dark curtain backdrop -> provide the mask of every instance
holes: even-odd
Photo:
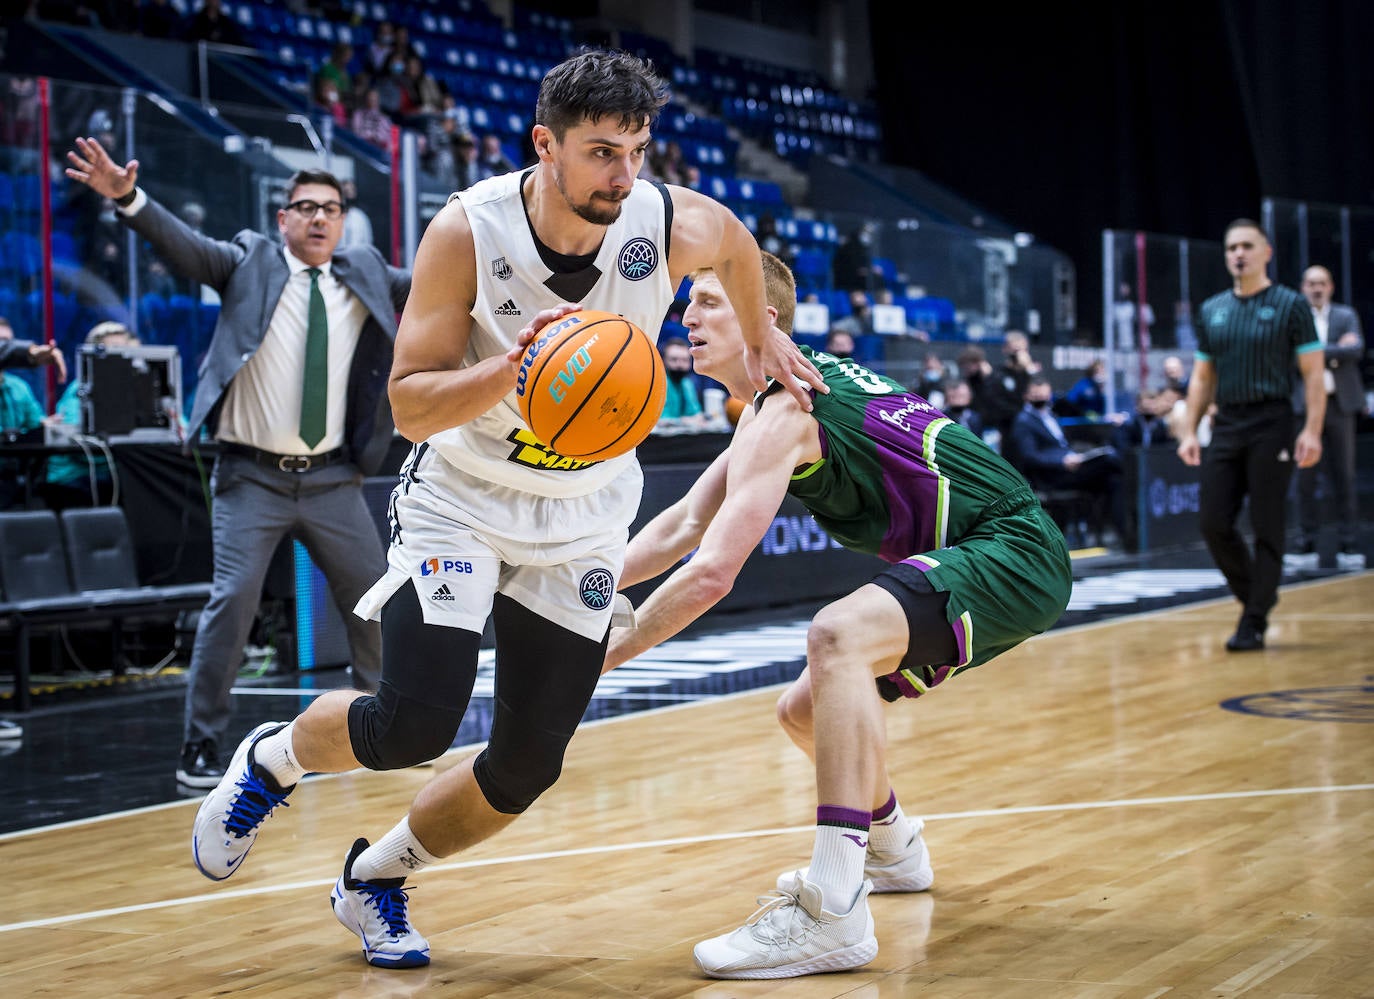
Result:
[[[1228,219],[1258,215],[1263,195],[1374,206],[1374,4],[1365,0],[1197,0],[1193,3],[1020,5],[996,11],[982,4],[891,4],[875,0],[870,5],[877,92],[889,159],[922,171],[1070,255],[1077,266],[1081,325],[1096,330],[1100,308],[1100,233],[1105,228],[1133,229],[1218,240]]]

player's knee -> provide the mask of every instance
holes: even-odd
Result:
[[[809,692],[802,692],[795,684],[787,688],[777,702],[776,713],[778,721],[783,730],[795,741],[800,738],[809,740],[812,726],[812,706]]]
[[[474,761],[473,774],[484,796],[493,809],[504,814],[520,814],[559,779],[567,740],[549,736],[525,741],[516,749],[488,746]]]
[[[461,713],[428,705],[399,695],[387,684],[383,683],[378,693],[356,699],[350,706],[348,717],[350,739],[354,755],[362,765],[372,770],[395,770],[417,765],[437,758],[450,747],[461,720]]]
[[[808,666],[812,669],[813,675],[842,667],[849,656],[844,647],[853,633],[852,623],[847,627],[840,612],[831,604],[818,612],[808,628],[807,639]]]

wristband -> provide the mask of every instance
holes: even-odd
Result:
[[[113,200],[116,205],[121,208],[126,208],[130,206],[136,198],[138,189],[134,187],[126,194]]]

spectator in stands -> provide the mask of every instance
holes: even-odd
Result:
[[[473,182],[493,176],[497,176],[514,171],[516,167],[506,155],[497,134],[488,133],[482,137],[480,150],[473,166]]]
[[[359,137],[384,149],[390,148],[393,123],[390,118],[381,108],[380,96],[376,88],[367,90],[363,105],[354,111],[351,120],[351,128]]]
[[[1080,453],[1071,446],[1061,426],[1051,410],[1052,390],[1048,380],[1040,375],[1033,375],[1027,386],[1024,406],[1012,424],[1012,461],[1037,490],[1074,489],[1096,496],[1105,504],[1120,537],[1124,537],[1124,508],[1120,501],[1121,459],[1115,448],[1107,446]]]
[[[1017,330],[1011,330],[1005,333],[1002,349],[1003,362],[1001,371],[1004,382],[1009,377],[1013,383],[1007,387],[1019,398],[1024,396],[1026,388],[1032,376],[1041,373],[1042,367],[1031,355],[1029,349],[1029,339],[1025,333]]]
[[[184,744],[178,761],[177,780],[192,787],[215,787],[225,771],[218,752],[230,719],[230,690],[260,601],[262,580],[278,543],[290,532],[300,539],[328,580],[348,633],[356,686],[374,689],[379,679],[381,628],[350,611],[387,568],[381,542],[363,496],[363,476],[377,469],[392,438],[392,422],[384,403],[398,313],[409,295],[410,273],[387,265],[375,247],[336,250],[343,226],[342,189],[334,176],[317,170],[295,174],[276,220],[284,245],[248,229],[220,242],[195,233],[137,186],[138,162],[120,166],[94,141],[78,138],[67,175],[117,202],[124,222],[176,268],[219,291],[224,302],[201,372],[189,425],[192,438],[203,427],[221,442],[212,480],[214,569],[212,594],[196,631],[187,690]]]
[[[392,50],[395,44],[395,32],[394,25],[389,20],[380,22],[377,27],[367,51],[365,59],[367,68],[374,76],[387,72]]]
[[[865,223],[858,226],[850,233],[842,237],[832,260],[832,275],[835,288],[847,291],[868,289],[874,282],[871,246],[873,235],[872,224]]]
[[[349,128],[350,118],[350,113],[343,99],[343,93],[332,79],[320,77],[316,80],[313,98],[316,106],[327,112],[338,126],[342,128]]]
[[[1151,342],[1151,330],[1155,322],[1155,314],[1148,302],[1138,303],[1134,300],[1129,283],[1121,282],[1119,286],[1116,300],[1113,311],[1113,319],[1116,326],[1116,341],[1119,349],[1129,349],[1134,346],[1148,350]]]
[[[402,123],[402,106],[405,99],[405,60],[395,57],[384,67],[378,70],[374,77],[373,88],[378,94],[379,108],[390,118],[397,123]]]
[[[946,380],[950,377],[943,360],[937,353],[930,351],[925,356],[921,373],[912,389],[940,409],[944,408]]]
[[[317,94],[323,92],[323,87],[331,83],[341,100],[345,101],[352,95],[352,80],[347,67],[353,58],[354,50],[349,43],[340,41],[335,43],[329,55],[321,64],[314,76],[312,86]]]
[[[969,346],[960,352],[957,359],[961,377],[968,383],[972,391],[973,405],[984,423],[985,432],[996,431],[1000,438],[1006,438],[1012,423],[1023,406],[1022,397],[1016,394],[1014,379],[1010,379],[994,371],[981,347]]]
[[[56,454],[48,457],[45,482],[40,490],[45,504],[58,512],[71,507],[109,504],[112,498],[112,476],[106,457],[98,454],[74,455]],[[83,423],[81,392],[87,386],[78,378],[72,378],[47,422],[69,428],[75,433],[80,431]],[[117,348],[140,345],[140,341],[124,323],[105,320],[89,330],[84,342],[87,347]]]
[[[358,202],[358,194],[355,182],[351,179],[341,181],[341,195],[346,211],[344,218],[343,233],[338,244],[338,248],[373,246],[373,228],[370,218]]]
[[[833,326],[826,340],[825,351],[836,358],[852,358],[855,350],[855,341],[853,335],[847,330]]]
[[[983,437],[984,423],[972,405],[972,392],[968,382],[960,378],[950,382],[944,393],[944,404],[942,408],[946,415],[979,437]]]
[[[777,228],[777,224],[773,214],[764,211],[758,218],[755,236],[760,248],[776,257],[786,265],[790,271],[795,261],[795,256],[790,245],[783,239]]]
[[[394,75],[403,75],[407,60],[413,56],[419,58],[419,53],[411,43],[409,37],[409,29],[403,24],[396,24],[394,28],[392,45],[387,57],[385,64]],[[378,72],[383,71],[378,67]]]
[[[147,38],[178,39],[183,37],[185,30],[184,20],[169,0],[148,0],[139,8],[139,34]]]
[[[223,11],[220,0],[203,0],[201,7],[191,19],[186,34],[187,40],[193,42],[203,41],[216,44],[242,46],[244,42],[242,33],[237,23]]]
[[[664,183],[686,186],[686,170],[687,164],[680,144],[674,139],[654,147],[654,155],[649,157],[653,174]]]
[[[1106,365],[1103,360],[1094,360],[1079,379],[1069,388],[1064,397],[1073,414],[1092,419],[1100,419],[1105,416],[1107,405],[1104,390],[1107,378]]]
[[[871,302],[867,293],[861,290],[852,290],[849,296],[851,315],[841,317],[832,324],[832,328],[842,329],[854,336],[874,333],[872,307]]]
[[[1318,336],[1324,345],[1325,355],[1323,382],[1326,393],[1326,411],[1322,431],[1322,456],[1318,464],[1297,471],[1301,539],[1296,551],[1285,556],[1285,564],[1316,568],[1320,513],[1317,488],[1319,475],[1328,485],[1323,491],[1333,521],[1338,525],[1339,545],[1337,564],[1342,569],[1364,569],[1366,557],[1358,550],[1359,506],[1356,484],[1356,418],[1366,408],[1359,366],[1365,348],[1359,317],[1353,308],[1333,302],[1334,279],[1326,267],[1309,266],[1303,275],[1301,290],[1309,304]],[[1301,387],[1293,393],[1294,412],[1305,413],[1306,404]]]
[[[444,91],[442,86],[433,75],[425,69],[422,59],[417,54],[406,57],[400,81],[401,87],[399,113],[403,121],[415,127],[422,127],[429,118],[441,116]]]
[[[1188,378],[1186,369],[1181,358],[1175,355],[1169,355],[1163,360],[1162,365],[1165,387],[1174,390],[1182,397],[1186,397],[1188,389]]]
[[[667,375],[667,387],[664,406],[657,427],[687,430],[705,429],[705,419],[692,368],[692,359],[688,340],[674,336],[666,339],[659,347]]]
[[[39,105],[36,82],[32,77],[14,76],[9,79],[4,100],[5,115],[0,115],[0,144],[14,148],[13,156],[20,150],[29,150],[35,147],[39,131]],[[22,161],[11,164],[16,169],[29,169],[28,164]]]
[[[67,376],[65,360],[60,350],[55,344],[40,343],[16,338],[10,320],[0,315],[0,368],[23,367],[34,367],[54,364],[57,368],[59,382],[65,382]]]
[[[5,444],[15,442],[23,435],[41,426],[44,416],[42,408],[28,383],[7,371],[0,375],[0,450]],[[0,459],[0,509],[7,509],[23,501],[25,464],[15,459]],[[0,342],[13,342],[14,334],[9,321],[0,317]]]
[[[455,175],[454,190],[465,190],[477,181],[477,144],[473,134],[465,129],[457,129],[452,136],[452,146],[455,165]]]
[[[1134,448],[1151,446],[1159,444],[1175,444],[1168,418],[1174,407],[1181,397],[1177,390],[1167,387],[1157,390],[1145,389],[1137,393],[1135,413],[1114,429],[1112,436],[1113,446],[1123,455]]]

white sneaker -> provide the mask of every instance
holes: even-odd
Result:
[[[193,829],[193,858],[196,866],[206,877],[217,881],[226,879],[237,870],[254,843],[262,823],[296,786],[281,788],[266,771],[253,761],[252,750],[257,741],[284,728],[285,722],[267,722],[258,726],[241,742],[218,785],[206,797],[199,808]]]
[[[1349,571],[1359,571],[1366,568],[1366,557],[1362,552],[1340,551],[1336,555],[1336,563],[1338,568]]]
[[[404,888],[404,878],[382,879],[372,882],[357,881],[351,874],[354,861],[369,845],[366,839],[356,840],[346,860],[345,867],[330,895],[334,913],[341,924],[358,935],[362,943],[365,960],[373,966],[389,968],[421,967],[430,964],[430,949],[427,940],[409,926],[407,914],[407,894]]]
[[[1291,552],[1283,554],[1283,566],[1288,569],[1299,570],[1319,568],[1320,555],[1316,550],[1300,552]]]
[[[23,735],[23,727],[18,723],[8,720],[0,720],[0,741],[21,739]]]
[[[927,891],[933,884],[933,871],[928,850],[921,835],[923,822],[914,822],[913,836],[905,848],[895,854],[879,854],[869,848],[865,858],[864,877],[872,882],[872,893],[901,893]],[[798,876],[804,880],[808,877],[809,867],[785,872],[778,877],[777,886],[781,891]]]
[[[787,887],[759,899],[761,906],[745,925],[731,933],[703,941],[695,946],[693,956],[698,968],[709,977],[727,979],[774,979],[858,968],[872,961],[879,950],[867,897],[873,886],[866,880],[848,914],[835,914],[822,910],[822,889],[798,876]]]

